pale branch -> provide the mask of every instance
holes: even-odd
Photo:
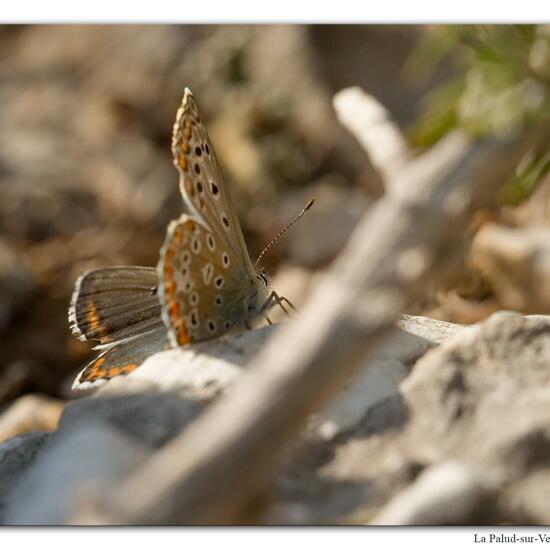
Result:
[[[339,120],[356,138],[368,154],[373,165],[387,184],[393,181],[392,173],[400,169],[410,156],[409,150],[405,140],[396,124],[392,121],[389,113],[375,98],[367,94],[360,87],[353,87],[342,90],[335,95],[333,102]]]
[[[473,211],[493,200],[499,187],[512,173],[520,159],[531,146],[550,135],[550,128],[545,125],[505,139],[489,139],[469,144],[463,138],[441,145],[437,158],[430,152],[432,161],[413,160],[392,176],[407,179],[391,182],[395,186],[406,186],[407,193],[388,193],[361,220],[344,250],[324,277],[320,278],[306,303],[294,321],[281,326],[257,356],[248,372],[229,395],[218,402],[119,486],[101,496],[101,508],[84,510],[73,519],[74,523],[185,524],[214,524],[252,521],[246,511],[251,501],[266,484],[279,464],[282,447],[300,431],[309,415],[326,403],[358,369],[365,357],[388,331],[398,313],[424,294],[426,287],[457,266],[460,256],[460,241]],[[339,110],[348,108],[340,102]]]

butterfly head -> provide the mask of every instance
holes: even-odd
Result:
[[[261,271],[255,273],[255,279],[251,279],[250,282],[252,289],[245,306],[246,312],[246,316],[250,321],[261,314],[264,310],[264,306],[268,298],[270,290],[270,283],[268,275],[262,267]]]

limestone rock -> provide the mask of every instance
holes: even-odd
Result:
[[[19,435],[0,445],[0,524],[2,524],[6,505],[9,499],[9,495],[23,474],[30,466],[34,461],[37,455],[49,437],[48,433],[36,432]]]
[[[415,363],[410,374],[400,383],[399,392],[376,403],[354,427],[333,440],[308,447],[277,481],[278,499],[270,521],[277,523],[293,522],[293,514],[298,508],[302,523],[318,523],[496,524],[548,524],[550,517],[546,496],[550,487],[550,392],[550,317],[500,312],[480,324],[464,330],[423,354]],[[311,499],[312,493],[322,494],[323,498]],[[334,502],[341,504],[335,511]]]
[[[8,525],[58,525],[67,523],[72,512],[86,496],[87,492],[120,480],[145,459],[148,453],[144,447],[105,425],[92,421],[72,426],[70,430],[58,432],[50,438],[47,445],[15,486],[6,507],[4,522]]]
[[[98,395],[123,394],[138,391],[175,392],[187,399],[202,401],[208,401],[229,390],[246,371],[247,364],[277,327],[270,326],[255,330],[246,331],[214,341],[161,352],[147,359],[143,365],[125,377],[115,378],[99,390]],[[403,316],[398,321],[395,330],[372,356],[366,359],[360,373],[328,407],[313,419],[310,428],[322,438],[329,439],[354,425],[366,414],[370,407],[387,397],[397,393],[399,383],[408,373],[411,365],[427,350],[467,327],[421,317]]]
[[[490,283],[502,307],[529,313],[547,313],[550,307],[550,229],[544,226],[516,229],[494,224],[489,224],[480,230],[473,241],[471,255],[473,264],[483,273]]]
[[[295,524],[371,523],[376,524],[549,524],[547,497],[550,484],[550,393],[550,317],[499,312],[477,326],[459,326],[419,317],[402,316],[378,350],[366,360],[360,373],[327,408],[314,417],[274,480],[262,523]],[[277,326],[230,335],[218,341],[157,354],[130,375],[110,381],[94,395],[67,405],[57,431],[52,434],[31,434],[14,438],[0,445],[0,485],[2,521],[9,524],[50,524],[67,522],[72,509],[89,491],[119,481],[189,424],[216,397],[228,391],[246,372],[246,365]]]

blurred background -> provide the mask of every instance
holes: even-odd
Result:
[[[53,26],[0,26],[0,342],[0,408],[22,394],[38,392],[53,397],[67,397],[74,375],[90,357],[90,345],[76,341],[68,330],[67,311],[75,279],[88,268],[118,265],[155,265],[168,222],[181,214],[182,206],[170,150],[172,125],[186,85],[193,91],[236,203],[252,258],[314,196],[317,204],[269,253],[265,262],[279,292],[300,305],[314,276],[338,255],[358,218],[384,193],[384,185],[358,143],[336,120],[331,97],[342,88],[358,85],[376,97],[391,113],[418,154],[458,126],[475,135],[497,134],[537,122],[549,114],[547,95],[550,82],[550,40],[547,26],[458,27],[402,25],[306,26],[264,25],[252,26],[56,25]],[[544,294],[544,251],[549,249],[544,228],[550,216],[550,183],[545,177],[549,159],[543,148],[524,160],[491,212],[480,212],[460,246],[464,248],[464,268],[443,288],[427,288],[424,299],[409,312],[460,323],[475,323],[498,309],[549,313],[550,296]],[[494,230],[475,241],[489,223]]]

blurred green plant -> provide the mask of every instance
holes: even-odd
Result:
[[[520,130],[528,125],[540,122],[550,117],[550,25],[455,25],[430,27],[421,39],[406,65],[407,72],[416,74],[416,78],[428,78],[441,63],[452,63],[455,69],[453,77],[426,96],[421,105],[421,115],[409,130],[408,136],[414,146],[426,147],[433,144],[450,131],[459,127],[474,137],[507,135]],[[538,154],[525,161],[503,194],[503,201],[517,204],[531,192],[550,167],[548,154]]]
[[[518,167],[515,174],[503,188],[499,197],[501,203],[508,205],[517,205],[529,196],[550,170],[550,149],[541,154],[533,151],[524,158]]]

